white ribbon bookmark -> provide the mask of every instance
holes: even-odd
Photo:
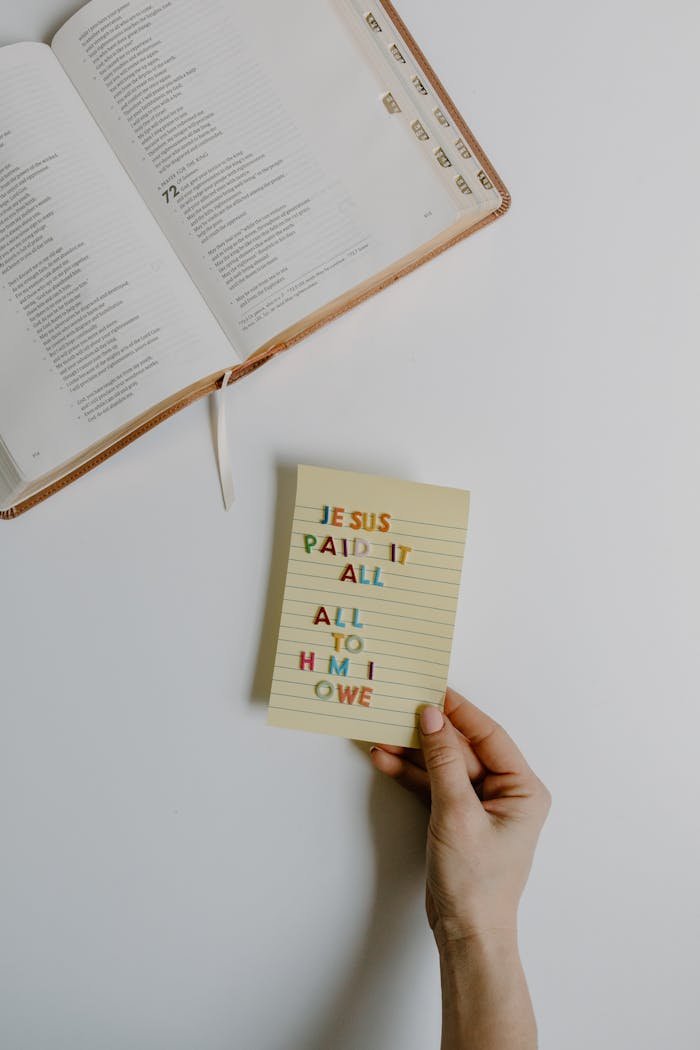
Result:
[[[226,413],[224,396],[227,385],[232,374],[232,369],[224,374],[221,385],[216,394],[217,399],[216,426],[217,456],[220,482],[225,510],[229,510],[234,500],[232,469],[229,452],[226,421]]]

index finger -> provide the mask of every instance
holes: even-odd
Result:
[[[488,770],[495,773],[522,773],[530,770],[523,755],[501,725],[457,692],[448,687],[446,693],[444,709],[451,722],[464,736],[477,756]]]

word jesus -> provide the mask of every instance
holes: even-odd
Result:
[[[362,511],[347,511],[342,507],[331,507],[325,504],[322,509],[321,524],[341,527],[347,524],[353,530],[357,530],[386,532],[390,530],[391,515],[387,513],[366,513]]]

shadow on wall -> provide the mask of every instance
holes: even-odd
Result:
[[[268,702],[270,694],[285,582],[291,530],[294,515],[297,468],[296,464],[282,463],[277,465],[277,493],[274,520],[274,532],[272,540],[265,605],[257,659],[250,691],[251,703]]]
[[[289,1033],[284,1050],[375,1050],[396,1045],[396,1018],[405,1013],[412,986],[405,974],[406,967],[415,962],[414,942],[425,939],[424,886],[425,843],[428,813],[421,803],[394,783],[381,777],[369,767],[368,819],[374,847],[375,867],[373,902],[359,947],[333,997],[317,1019],[308,1018],[303,1033]],[[270,692],[287,565],[288,549],[296,495],[296,464],[282,463],[277,465],[277,495],[267,591],[257,660],[249,695],[252,703],[267,703]],[[347,744],[366,753],[370,745],[350,740]],[[435,1045],[439,1044],[439,1029],[435,1037]]]
[[[368,800],[368,817],[374,846],[375,872],[373,901],[359,947],[334,995],[316,1019],[308,1018],[304,1033],[290,1034],[285,1050],[373,1050],[396,1047],[398,1018],[405,1014],[409,1003],[421,991],[413,986],[409,969],[415,974],[416,940],[424,938],[426,920],[424,910],[424,864],[427,811],[416,798],[406,795],[399,786],[373,771]],[[439,1026],[435,1034],[434,1045],[439,1045]]]

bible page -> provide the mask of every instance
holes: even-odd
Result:
[[[11,500],[13,489],[50,472],[175,392],[230,365],[235,353],[50,49],[46,45],[26,43],[0,48],[0,436],[0,502]]]
[[[419,78],[408,51],[379,6],[375,17],[350,0],[307,0],[300,4],[279,0],[165,0],[161,2],[93,0],[59,30],[53,48],[227,333],[248,355],[301,320],[396,263],[459,222],[474,223],[501,204],[496,190],[477,179],[472,154],[460,155],[454,129],[439,125],[435,101]]]

